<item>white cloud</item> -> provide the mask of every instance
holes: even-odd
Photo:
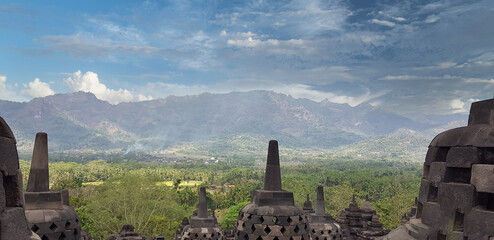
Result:
[[[392,22],[384,20],[373,19],[369,21],[372,23],[373,23],[381,25],[390,27],[394,27],[396,24]]]
[[[97,74],[89,71],[83,74],[81,71],[76,71],[78,72],[73,73],[71,77],[64,79],[65,82],[69,88],[70,91],[78,91],[91,92],[98,98],[113,104],[117,104],[121,102],[140,101],[153,99],[149,96],[139,95],[135,97],[131,92],[125,89],[121,89],[115,90],[107,88],[105,84],[101,83],[99,79]]]
[[[223,29],[220,33],[220,36],[227,36],[228,35],[226,31],[224,30]]]
[[[465,108],[465,102],[464,102],[459,99],[454,99],[450,102],[450,106],[452,110],[452,113],[465,113],[468,111]]]
[[[239,40],[229,39],[227,42],[228,45],[231,45],[239,47],[248,47],[269,46],[277,46],[279,45],[294,46],[298,45],[299,46],[304,44],[304,40],[298,39],[282,40],[272,39],[262,40],[258,39],[254,39],[250,37],[244,40]]]
[[[44,97],[55,94],[55,92],[51,89],[49,84],[44,82],[41,82],[39,78],[35,78],[33,81],[23,85],[25,89],[21,91],[21,95],[22,94],[26,96],[35,98],[38,97]]]
[[[6,76],[0,75],[0,92],[1,92],[6,89],[6,78],[7,80]]]
[[[396,21],[402,22],[407,20],[406,19],[402,17],[394,17],[392,18]]]
[[[0,99],[4,100],[17,101],[26,101],[27,99],[23,96],[20,94],[19,94],[17,89],[13,89],[11,85],[7,84],[7,77],[3,75],[0,75]]]
[[[438,21],[439,19],[440,21],[440,17],[436,15],[430,15],[423,21],[426,23],[434,23]]]

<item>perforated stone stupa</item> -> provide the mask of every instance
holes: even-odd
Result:
[[[308,213],[309,228],[310,236],[312,240],[338,240],[343,239],[342,230],[339,224],[335,222],[332,216],[325,212],[325,204],[323,188],[322,186],[318,186],[317,191],[317,197],[316,208],[315,213]]]
[[[206,190],[204,187],[200,187],[199,196],[197,208],[197,214],[195,217],[194,215],[190,217],[190,224],[184,227],[181,236],[181,240],[205,239],[212,240],[223,240],[223,232],[221,231],[221,227],[218,223],[216,217],[212,216],[208,216],[207,201],[206,194]]]
[[[106,240],[152,240],[146,238],[140,234],[135,232],[135,229],[133,225],[127,224],[125,226],[124,224],[120,232],[117,234],[111,236]]]
[[[468,126],[452,129],[439,134],[430,143],[423,168],[423,174],[417,206],[416,218],[412,218],[408,223],[388,235],[386,239],[420,239],[443,240],[447,239],[478,240],[494,240],[494,99],[490,99],[472,103],[468,122]]]
[[[347,208],[341,212],[338,221],[343,229],[343,239],[367,240],[370,239],[379,239],[390,231],[383,230],[383,225],[380,221],[376,211],[372,209],[370,202],[366,198],[366,201],[362,204],[362,208],[359,208],[358,204],[355,199],[355,196],[353,196],[352,200],[348,208]]]
[[[24,194],[25,202],[25,215],[32,231],[39,235],[42,240],[57,240],[61,239],[70,240],[79,240],[81,237],[81,224],[75,210],[69,206],[69,195],[67,190],[59,191],[51,191],[49,188],[48,149],[48,141],[46,133],[37,133],[34,147],[30,173],[27,186],[27,190]]]
[[[306,200],[303,205],[303,209],[306,214],[314,213],[315,212],[312,206],[312,203],[309,198],[309,194],[307,194],[306,199]]]
[[[23,206],[24,206],[23,191],[22,174],[19,168],[19,162],[16,144],[16,140],[10,128],[1,116],[0,119],[0,239],[11,240],[39,240],[40,238],[30,230],[25,216]]]
[[[239,240],[309,240],[307,219],[303,210],[299,207],[295,206],[294,202],[293,193],[282,190],[278,144],[274,139],[269,142],[266,170],[263,190],[254,190],[252,203],[247,204],[240,212],[236,224],[236,238]]]

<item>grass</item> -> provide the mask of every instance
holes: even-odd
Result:
[[[204,182],[202,181],[182,181],[179,186],[187,186],[191,187],[192,186],[197,186],[202,184]],[[159,186],[169,186],[169,187],[173,186],[173,181],[164,181],[160,182],[157,182],[156,185]]]

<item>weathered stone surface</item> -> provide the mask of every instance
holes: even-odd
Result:
[[[30,239],[28,240],[34,239],[39,239],[38,237],[34,236],[28,227],[24,214],[24,210],[18,206],[14,208],[5,208],[0,211],[0,239],[4,239],[8,240],[9,239],[15,240]]]
[[[423,204],[423,203],[427,202],[427,200],[429,192],[430,185],[430,181],[425,179],[422,179],[421,182],[421,184],[419,192],[419,196],[418,201]]]
[[[267,160],[264,185],[264,190],[281,191],[282,189],[281,179],[280,166],[278,146],[278,142],[275,140],[271,140],[269,143]]]
[[[15,175],[8,176],[4,176],[4,179],[3,179],[5,191],[6,203],[7,207],[23,207],[24,205],[23,190],[23,182],[22,173],[20,169],[18,169]]]
[[[50,209],[62,209],[63,204],[61,192],[57,191],[53,191],[51,192],[26,192],[24,193],[25,201],[25,209],[27,210]]]
[[[0,135],[0,151],[2,159],[0,162],[0,171],[2,171],[3,172],[5,176],[11,176],[17,174],[17,169],[18,171],[19,167],[18,155],[14,139],[2,137]]]
[[[60,191],[62,196],[62,204],[68,206],[70,206],[70,200],[69,191],[65,189],[64,189]]]
[[[31,164],[30,173],[27,186],[27,192],[44,192],[49,191],[49,179],[48,156],[48,141],[47,134],[41,132],[36,134],[35,143],[33,151],[32,159]]]
[[[490,211],[479,207],[475,207],[470,211],[465,214],[464,232],[469,239],[487,239],[487,237],[494,236],[494,211]]]
[[[450,148],[442,148],[433,146],[429,147],[426,157],[425,164],[425,165],[429,165],[433,162],[444,162],[446,161],[447,153],[449,149]]]
[[[432,186],[433,186],[437,187],[440,182],[443,182],[445,176],[446,170],[446,162],[432,162],[430,166],[429,176],[428,178]]]
[[[14,145],[16,144],[16,140],[12,131],[9,126],[1,116],[0,118],[0,137],[12,139],[14,141]]]
[[[29,228],[24,213],[24,209],[22,208],[24,204],[23,194],[22,173],[19,168],[19,162],[17,152],[15,139],[11,130],[4,120],[0,116],[0,239],[13,240],[39,240],[40,238],[33,234]]]
[[[463,213],[470,211],[476,202],[475,195],[475,189],[472,185],[468,184],[456,183],[441,183],[439,187],[438,200],[439,205],[443,212],[454,212],[458,210]]]
[[[494,124],[494,116],[492,110],[493,112],[494,106],[494,99],[487,99],[489,100],[485,100],[472,103],[470,110],[469,118],[468,122],[468,126],[486,124]]]
[[[478,148],[476,147],[452,147],[448,152],[446,160],[446,166],[448,167],[463,168],[471,168],[471,164],[479,163],[480,152]]]
[[[430,226],[439,226],[441,213],[439,204],[434,202],[427,202],[423,204],[422,217],[422,222]]]
[[[494,165],[480,164],[474,164],[472,167],[471,184],[475,186],[477,191],[480,192],[494,193]]]

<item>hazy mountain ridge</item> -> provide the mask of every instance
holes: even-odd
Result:
[[[162,99],[140,102],[124,103],[113,105],[98,99],[92,94],[83,92],[64,94],[58,94],[21,103],[0,100],[0,115],[6,119],[18,137],[20,150],[28,150],[36,132],[45,131],[49,133],[51,150],[80,149],[125,149],[137,142],[149,149],[164,149],[171,146],[202,141],[216,141],[223,138],[230,138],[241,135],[251,135],[261,139],[278,139],[285,147],[304,148],[312,147],[321,148],[329,148],[361,142],[379,136],[391,134],[400,129],[410,129],[416,131],[430,131],[466,117],[462,115],[444,117],[430,116],[420,116],[420,121],[406,117],[365,104],[352,107],[347,104],[332,103],[327,100],[316,102],[306,99],[296,99],[286,95],[265,91],[252,91],[248,92],[234,92],[226,94],[213,94],[207,93],[191,96],[178,97],[172,96]]]

